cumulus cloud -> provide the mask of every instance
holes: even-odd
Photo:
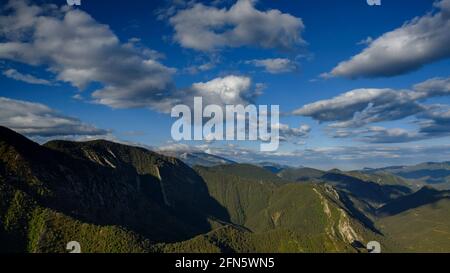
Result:
[[[373,42],[373,38],[369,36],[370,37],[364,38],[366,39],[361,40],[356,44],[358,45],[369,45]]]
[[[336,122],[331,126],[336,127],[360,127],[371,123],[384,121],[397,120],[419,113],[425,110],[425,106],[416,101],[414,92],[389,89],[357,89],[345,93],[331,99],[314,102],[294,111],[293,114],[311,117],[321,122],[327,122],[331,121]]]
[[[158,151],[164,153],[172,153],[177,152],[181,153],[196,152],[204,152],[204,150],[201,150],[199,147],[195,146],[190,146],[186,144],[180,143],[169,143],[166,145],[164,145],[157,148]]]
[[[52,84],[49,80],[41,79],[29,74],[23,74],[18,71],[14,69],[8,69],[4,71],[3,70],[3,75],[7,77],[18,81],[22,81],[30,84],[45,85],[52,85]]]
[[[0,16],[0,33],[5,39],[0,44],[0,58],[24,63],[37,66],[43,66],[56,75],[57,80],[67,82],[80,89],[85,89],[90,83],[101,83],[104,87],[92,93],[96,102],[117,108],[142,107],[151,107],[157,109],[162,109],[171,103],[170,95],[174,88],[171,76],[175,70],[163,65],[150,56],[151,51],[135,46],[131,43],[121,43],[118,38],[107,25],[100,24],[84,11],[67,7],[59,7],[52,5],[45,5],[41,7],[34,5],[29,5],[24,1],[18,0],[9,2],[5,7],[5,15]]]
[[[292,128],[288,125],[286,124],[280,123],[275,126],[278,127],[280,137],[282,140],[286,140],[290,138],[304,138],[308,136],[311,131],[311,127],[309,125],[303,124],[301,125],[297,128]]]
[[[216,63],[212,61],[210,62],[209,62],[197,65],[193,65],[188,67],[184,69],[187,73],[192,74],[196,74],[200,72],[203,72],[208,71],[215,68],[216,67]]]
[[[256,10],[255,5],[256,1],[252,0],[238,0],[235,4],[228,9],[224,8],[221,9],[214,6],[206,6],[200,3],[186,9],[180,10],[170,18],[170,23],[173,27],[175,31],[174,40],[184,47],[202,51],[210,51],[226,47],[230,47],[253,46],[265,48],[275,48],[283,50],[291,50],[305,43],[300,35],[304,28],[303,23],[301,19],[275,9],[264,11]]]
[[[331,99],[318,101],[304,106],[298,109],[293,111],[293,114],[310,117],[321,122],[336,122],[331,126],[338,127],[359,127],[376,122],[397,120],[429,111],[431,106],[421,102],[430,98],[450,95],[450,78],[433,78],[413,86],[411,90],[381,89],[358,89],[349,91]]]
[[[370,127],[366,130],[364,130],[359,134],[363,135],[360,137],[362,141],[373,143],[403,143],[421,140],[428,138],[419,132],[409,131],[405,129],[399,128]]]
[[[116,108],[129,108],[146,107],[163,112],[169,112],[172,106],[180,103],[189,104],[193,96],[203,96],[206,103],[224,104],[229,103],[246,103],[257,95],[251,88],[251,81],[248,77],[238,76],[228,76],[194,84],[190,87],[182,89],[176,87],[173,78],[175,70],[160,63],[161,55],[141,44],[138,38],[133,38],[122,44],[107,25],[101,24],[84,11],[67,7],[58,7],[54,5],[45,5],[41,7],[30,5],[24,0],[9,1],[6,7],[7,15],[0,16],[1,27],[0,34],[6,40],[0,43],[0,58],[24,63],[35,66],[43,66],[56,75],[57,80],[67,82],[81,90],[94,83],[100,83],[102,87],[91,93],[94,102]],[[5,73],[11,77],[31,82],[44,84],[44,81],[11,70]],[[205,66],[199,69],[210,68]]]
[[[16,131],[22,134],[32,137],[46,137],[82,136],[89,137],[98,136],[106,136],[109,132],[84,123],[78,119],[66,116],[42,104],[0,97],[0,124]]]
[[[419,122],[420,128],[420,133],[429,136],[446,136],[450,135],[450,108],[447,106],[444,107],[438,107],[424,113],[421,118],[425,119]]]
[[[420,83],[413,86],[413,90],[415,90],[417,94],[417,98],[421,98],[419,99],[437,96],[446,96],[450,95],[450,78],[433,78]]]
[[[304,106],[292,112],[293,114],[310,117],[320,122],[330,122],[327,129],[332,129],[332,136],[340,138],[362,136],[361,140],[373,143],[395,143],[415,141],[435,137],[447,136],[450,132],[450,123],[448,106],[444,106],[424,103],[427,99],[450,95],[450,78],[434,78],[415,85],[410,90],[380,89],[358,89],[347,92],[330,99],[318,101]],[[415,118],[415,122],[419,127],[418,131],[408,131],[400,128],[388,129],[372,126],[364,128],[374,123],[401,120],[410,117]]]
[[[244,76],[228,75],[230,76],[216,78],[207,82],[194,83],[186,93],[193,97],[195,96],[202,97],[205,103],[210,104],[216,104],[220,105],[225,104],[241,104],[246,105],[258,95],[257,89],[252,88],[252,80],[248,77]]]
[[[421,17],[417,17],[405,23],[400,27],[392,31],[386,33],[370,42],[367,47],[360,53],[354,56],[349,60],[340,63],[329,73],[324,74],[323,77],[336,76],[341,76],[351,78],[355,78],[368,77],[368,78],[393,76],[403,74],[418,69],[423,66],[438,60],[450,57],[450,12],[450,0],[442,0],[433,4],[438,11],[428,13]]]
[[[275,74],[291,72],[295,71],[297,69],[297,65],[295,63],[288,59],[282,58],[277,58],[273,59],[258,59],[252,60],[245,62],[248,64],[255,65],[253,66],[264,68],[266,72],[273,74]]]
[[[332,126],[331,136],[335,138],[342,138],[353,137],[360,141],[371,143],[405,143],[439,137],[445,137],[450,136],[450,110],[448,106],[434,105],[429,107],[425,112],[419,114],[414,122],[418,127],[416,130],[409,130],[401,128],[386,128],[378,126],[370,126],[366,128],[349,128],[334,126]]]

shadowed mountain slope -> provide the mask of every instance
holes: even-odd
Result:
[[[98,226],[117,226],[144,236],[153,242],[164,241],[176,241],[189,238],[208,231],[215,220],[224,221],[228,220],[228,214],[217,202],[208,195],[207,189],[201,177],[179,160],[162,156],[144,149],[102,141],[83,143],[55,141],[41,146],[6,128],[0,126],[0,183],[1,191],[0,216],[3,233],[9,238],[16,238],[8,248],[20,251],[30,248],[29,235],[36,230],[37,217],[59,213],[68,218]],[[51,219],[43,219],[44,224]],[[36,214],[37,210],[46,212]]]

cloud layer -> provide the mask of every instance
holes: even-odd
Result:
[[[441,0],[434,5],[438,11],[434,13],[428,13],[424,16],[415,18],[396,29],[386,33],[373,41],[368,40],[368,46],[360,53],[354,56],[349,60],[340,63],[329,73],[324,74],[323,77],[340,76],[351,78],[358,78],[365,77],[369,78],[394,76],[406,73],[417,69],[429,63],[450,57],[450,13],[450,0]]]
[[[301,125],[297,128],[292,128],[288,125],[287,124],[279,123],[277,126],[279,130],[280,140],[284,140],[283,141],[291,139],[305,138],[308,137],[310,132],[311,132],[311,128],[309,125],[303,124]]]
[[[332,121],[334,127],[360,127],[370,123],[400,119],[422,112],[426,107],[418,103],[413,92],[388,89],[357,89],[345,93],[331,99],[314,102],[294,111],[294,114],[310,117],[321,122],[327,122]]]
[[[27,74],[23,74],[18,71],[14,69],[8,69],[4,71],[3,70],[3,75],[7,77],[18,81],[22,81],[30,84],[45,85],[52,85],[52,83],[48,80],[38,78],[32,75]]]
[[[340,168],[344,170],[361,169],[368,166],[377,167],[383,167],[395,165],[412,164],[420,163],[427,161],[431,158],[435,161],[446,161],[450,155],[450,145],[435,145],[431,146],[417,145],[411,145],[400,147],[388,147],[379,145],[341,146],[309,148],[294,150],[265,153],[246,147],[242,147],[232,144],[225,146],[204,145],[190,146],[183,144],[172,144],[159,149],[162,152],[204,152],[230,159],[239,162],[247,162],[251,163],[260,162],[274,162],[291,166],[306,166],[315,167],[323,169]]]
[[[147,55],[148,51],[136,47],[131,43],[122,44],[108,26],[98,23],[88,14],[80,10],[64,7],[59,8],[53,5],[41,6],[29,5],[24,1],[19,0],[9,2],[6,6],[9,13],[4,16],[0,16],[0,33],[8,41],[0,43],[0,58],[21,62],[32,65],[43,65],[56,75],[57,80],[67,82],[80,89],[86,88],[90,83],[100,82],[104,87],[94,92],[93,96],[98,103],[117,108],[142,107],[150,107],[159,109],[165,106],[173,86],[171,74],[175,71],[159,63]]]
[[[174,40],[184,47],[202,51],[210,51],[226,47],[231,47],[252,46],[264,48],[274,48],[284,50],[291,50],[305,43],[300,35],[304,27],[303,23],[301,19],[275,9],[264,11],[257,10],[254,4],[258,1],[250,0],[238,0],[235,4],[228,9],[224,8],[220,9],[213,6],[206,6],[200,3],[196,4],[192,7],[177,12],[174,16],[170,18],[170,23],[173,27],[175,31]]]
[[[195,96],[203,96],[205,103],[214,103],[218,104],[235,103],[247,104],[249,99],[254,98],[256,94],[251,91],[251,81],[248,77],[232,75],[194,84],[190,87],[182,89],[176,87],[172,76],[176,70],[165,66],[158,61],[160,54],[141,45],[137,45],[135,39],[122,44],[109,27],[96,21],[88,14],[80,10],[64,7],[59,8],[53,5],[41,6],[29,5],[23,0],[9,2],[6,6],[9,15],[0,16],[0,34],[6,41],[0,43],[0,58],[24,63],[35,66],[43,66],[56,75],[57,80],[69,83],[81,90],[94,83],[99,83],[103,86],[91,94],[94,102],[116,108],[130,108],[147,107],[163,112],[169,112],[171,107],[179,103],[190,104]],[[26,75],[21,74],[15,70],[10,69],[3,73],[8,77],[36,84],[49,84],[49,82]],[[252,4],[244,1],[235,9]]]
[[[265,71],[272,74],[277,74],[291,72],[295,71],[297,69],[297,65],[292,61],[288,59],[284,58],[277,58],[273,59],[258,59],[252,60],[245,62],[248,64],[254,65],[256,67],[264,68]]]
[[[292,112],[293,114],[310,117],[320,122],[332,122],[327,127],[335,129],[333,137],[365,136],[361,139],[375,143],[383,143],[406,142],[441,136],[450,135],[449,111],[447,106],[423,103],[428,99],[443,96],[450,96],[450,78],[434,78],[412,86],[414,87],[410,90],[380,89],[358,89],[349,91],[331,99],[318,101],[304,106]],[[375,123],[400,120],[414,116],[419,127],[419,132],[409,132],[399,128],[387,129],[371,126],[362,130],[353,128],[362,128]]]
[[[245,76],[228,75],[230,76],[221,77],[205,82],[194,83],[186,94],[187,94],[193,97],[195,96],[202,97],[207,104],[216,104],[220,105],[227,104],[235,105],[240,104],[245,105],[254,100],[259,94],[258,89],[253,87],[251,79]]]
[[[24,101],[16,100],[0,97],[0,124],[30,137],[53,137],[76,136],[94,136],[107,135],[108,131],[97,128],[91,125],[86,124],[77,119],[63,115],[43,104],[35,103]]]

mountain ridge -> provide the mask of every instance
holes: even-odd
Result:
[[[335,170],[326,172],[308,168],[284,168],[276,172],[270,167],[231,163],[222,165],[190,167],[178,159],[141,148],[102,140],[79,142],[56,140],[40,145],[5,127],[0,127],[0,243],[0,252],[65,252],[65,243],[73,240],[81,242],[84,252],[278,252],[366,252],[365,243],[373,240],[381,242],[385,252],[408,249],[408,240],[401,236],[415,231],[405,230],[403,217],[415,222],[414,213],[426,213],[424,217],[436,223],[438,230],[450,229],[450,223],[441,220],[450,208],[449,193],[426,187],[416,192],[403,180],[387,174],[356,171],[347,172]],[[418,228],[435,238],[436,248],[416,237],[419,246],[440,250],[446,247],[447,241],[430,227],[419,224]]]

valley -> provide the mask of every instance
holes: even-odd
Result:
[[[383,252],[450,252],[450,193],[422,179],[422,185],[390,170],[326,171],[303,167],[296,168],[268,163],[258,164],[244,164],[213,156],[185,154],[179,159],[140,148],[101,140],[85,142],[53,141],[40,145],[5,127],[0,127],[0,252],[64,253],[67,241],[78,241],[85,253],[274,253],[367,252],[366,244],[371,241],[381,242]],[[182,160],[193,159],[200,164],[185,164]]]

